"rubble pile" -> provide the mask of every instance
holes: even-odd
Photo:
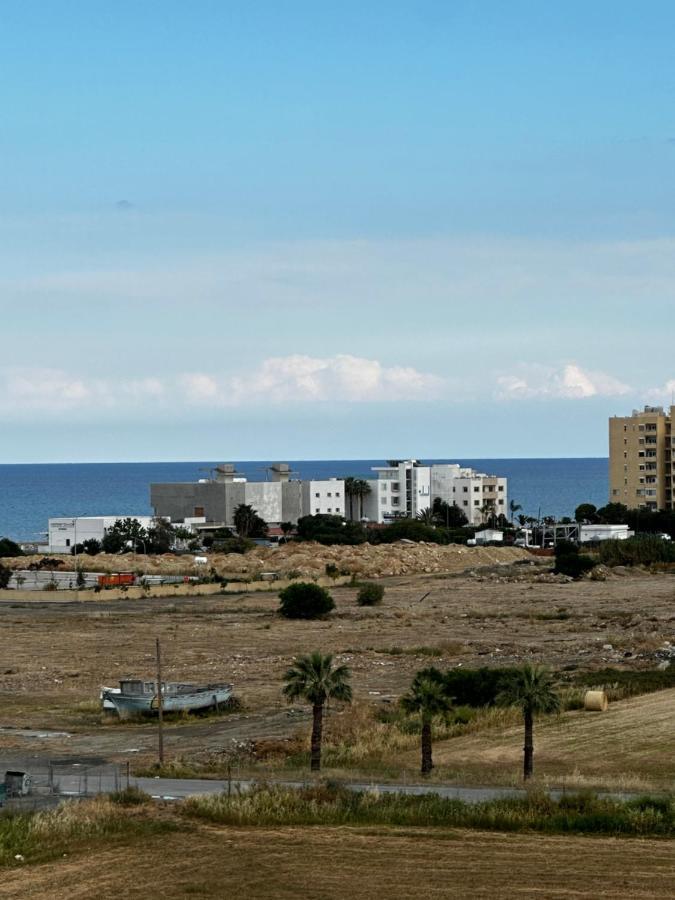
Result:
[[[455,573],[486,566],[508,566],[520,560],[531,558],[525,549],[509,547],[467,547],[460,545],[398,542],[394,544],[343,546],[324,546],[313,542],[301,543],[291,542],[276,548],[258,547],[245,554],[203,554],[208,557],[207,564],[197,564],[192,555],[177,556],[170,554],[147,557],[133,554],[116,555],[100,554],[96,556],[78,555],[77,565],[86,571],[111,572],[133,572],[137,574],[198,575],[206,576],[214,571],[220,576],[233,580],[240,578],[254,580],[262,573],[273,572],[280,577],[320,577],[326,575],[327,567],[332,574],[372,578],[416,574]],[[41,557],[24,557],[10,560],[11,567],[24,569],[39,561]],[[64,557],[61,569],[75,569],[74,557]]]

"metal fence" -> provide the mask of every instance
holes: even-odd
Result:
[[[121,790],[129,786],[130,782],[129,764],[124,765],[87,760],[78,761],[66,760],[39,760],[29,757],[0,758],[0,781],[4,782],[6,772],[24,772],[30,776],[30,788],[27,794],[18,796],[7,796],[4,801],[5,807],[16,809],[36,809],[50,807],[67,797],[80,798]]]

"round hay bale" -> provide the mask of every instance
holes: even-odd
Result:
[[[608,701],[607,694],[602,690],[588,690],[584,697],[584,709],[588,711],[599,711],[603,712],[607,710],[608,706]]]

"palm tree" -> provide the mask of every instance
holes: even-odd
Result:
[[[358,479],[352,476],[344,477],[344,486],[345,494],[349,501],[349,517],[350,521],[353,520],[353,499],[357,494],[355,486]]]
[[[431,508],[426,508],[417,514],[417,520],[427,525],[434,526],[437,522],[437,515],[433,512]]]
[[[495,526],[495,508],[494,501],[486,500],[480,508],[482,524]]]
[[[533,772],[533,723],[535,714],[558,712],[560,708],[560,697],[554,690],[551,673],[546,667],[534,664],[526,663],[513,674],[497,697],[497,702],[504,706],[517,706],[523,711],[525,733],[524,746],[524,780],[531,779]]]
[[[363,499],[370,494],[372,490],[368,482],[364,479],[356,479],[354,485],[356,495],[359,499],[359,520],[363,519]]]
[[[433,767],[432,754],[432,724],[434,719],[440,717],[445,718],[452,707],[452,701],[446,692],[442,674],[434,667],[419,671],[413,680],[409,692],[401,698],[401,706],[406,713],[420,715],[422,727],[421,734],[421,774],[425,777],[429,775]]]
[[[350,704],[352,697],[349,668],[343,665],[334,667],[332,654],[323,655],[319,652],[315,652],[297,658],[294,665],[285,672],[283,693],[289,703],[299,699],[305,700],[312,705],[313,721],[311,739],[311,758],[310,767],[311,771],[319,771],[321,766],[321,752],[324,705],[331,699]]]
[[[511,521],[514,522],[515,514],[520,510],[522,510],[522,505],[519,504],[512,500],[509,503],[509,509],[511,517]]]

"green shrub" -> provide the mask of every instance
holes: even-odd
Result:
[[[553,573],[566,575],[575,579],[582,577],[585,573],[590,571],[594,568],[596,564],[593,559],[586,555],[576,554],[569,554],[571,555],[556,556],[556,560]]]
[[[7,588],[12,575],[12,571],[7,567],[0,564],[0,589]]]
[[[673,837],[675,825],[675,813],[671,799],[651,804],[646,800],[639,807],[591,794],[564,797],[559,802],[544,794],[533,793],[520,797],[509,797],[472,804],[431,794],[411,795],[358,792],[327,784],[320,783],[301,789],[281,787],[258,787],[244,794],[196,796],[188,798],[180,809],[184,815],[215,823],[237,826],[344,825],[472,828],[511,832],[534,831],[546,833],[593,833],[613,835],[643,835]]]
[[[445,673],[443,678],[445,693],[453,698],[453,702],[459,706],[478,707],[495,705],[497,695],[502,691],[506,682],[516,671],[514,667],[500,668],[481,667],[474,669],[461,667],[449,670]]]
[[[325,567],[325,572],[327,577],[335,578],[339,577],[340,573],[338,566],[333,563],[327,563]]]
[[[257,546],[254,541],[247,538],[236,536],[230,538],[216,544],[213,549],[225,554],[245,554]]]
[[[25,555],[20,546],[9,538],[4,537],[0,539],[0,557],[20,557]]]
[[[280,612],[284,617],[294,619],[314,619],[323,618],[335,608],[334,602],[329,592],[324,588],[312,583],[304,582],[297,582],[285,588],[279,593],[280,605]]]
[[[670,563],[675,562],[675,544],[652,535],[644,535],[622,540],[603,541],[599,549],[600,561],[604,564],[610,566],[622,565],[626,566],[643,565],[650,565],[658,563]]]
[[[383,585],[370,582],[362,585],[357,594],[357,602],[359,606],[371,606],[380,604],[384,598],[385,590]]]
[[[110,801],[114,804],[125,807],[143,805],[151,802],[151,796],[136,786],[130,786],[122,790],[111,793],[109,796]]]

